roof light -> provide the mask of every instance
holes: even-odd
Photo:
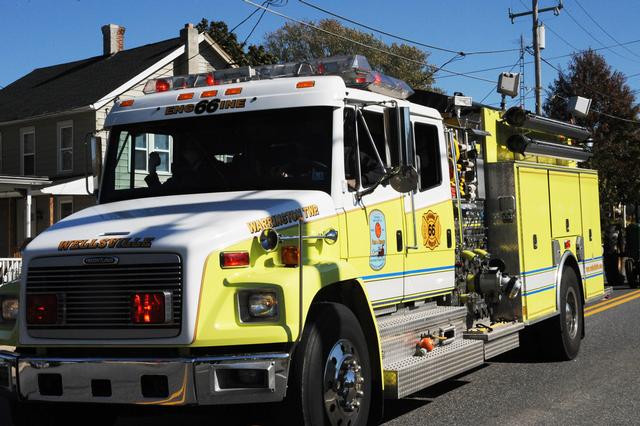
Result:
[[[239,252],[222,252],[220,256],[220,263],[222,268],[228,268],[245,267],[250,265],[250,259],[248,251],[241,251]]]
[[[225,95],[236,95],[241,93],[242,92],[242,88],[240,87],[236,87],[234,88],[230,88],[225,91]]]
[[[127,99],[129,100],[125,100],[121,102],[120,102],[119,106],[122,107],[128,107],[133,105],[134,104],[134,100],[132,99]]]
[[[397,98],[406,99],[414,92],[405,82],[385,75],[373,70],[365,57],[360,55],[344,55],[306,61],[253,67],[245,67],[217,70],[210,73],[177,76],[153,80],[149,81],[145,87],[144,94],[175,89],[199,87],[226,84],[232,84],[246,81],[306,76],[333,75],[341,77],[347,86],[358,88]],[[238,93],[228,90],[225,94],[229,95],[241,93],[241,88],[235,88]]]
[[[301,88],[311,88],[315,86],[315,82],[314,80],[311,80],[307,81],[301,81],[296,84],[296,88],[300,89]]]
[[[189,100],[193,98],[194,94],[193,92],[189,92],[187,93],[183,93],[179,95],[177,99],[178,101],[185,100]]]
[[[160,79],[155,81],[155,91],[158,92],[168,91],[171,87],[169,81],[162,79]]]
[[[218,91],[216,90],[208,90],[210,91],[205,91],[201,93],[200,97],[203,98],[213,97],[217,96]]]

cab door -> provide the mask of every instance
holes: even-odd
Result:
[[[405,238],[406,243],[405,254],[404,301],[411,301],[448,293],[454,288],[454,262],[455,254],[454,241],[455,240],[453,210],[448,170],[448,158],[442,123],[436,119],[418,118],[413,124],[413,132],[416,168],[419,175],[418,187],[414,194],[404,194]]]
[[[348,262],[355,267],[366,286],[367,292],[375,308],[400,302],[403,298],[404,248],[403,233],[404,229],[403,196],[388,185],[380,185],[368,195],[357,195],[383,176],[384,171],[377,156],[386,164],[388,157],[382,108],[378,107],[370,107],[363,110],[362,117],[356,117],[355,109],[346,107],[344,117],[344,159],[345,173],[342,191],[346,222],[347,238]],[[367,128],[377,148],[377,155],[367,133]],[[366,122],[366,130],[362,122],[363,118]]]

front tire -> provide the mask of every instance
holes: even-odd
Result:
[[[576,273],[571,267],[566,267],[563,271],[561,280],[560,297],[560,314],[555,321],[551,321],[552,329],[552,334],[555,334],[554,350],[557,358],[563,360],[572,360],[578,355],[584,328],[584,324],[583,307],[578,278]]]
[[[367,424],[372,394],[372,371],[369,352],[364,334],[354,313],[343,305],[334,303],[320,303],[312,310],[310,321],[294,354],[288,391],[287,400],[300,415],[299,422],[306,425],[363,426]]]

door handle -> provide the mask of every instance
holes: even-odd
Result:
[[[396,233],[396,240],[397,248],[397,252],[402,252],[403,250],[403,240],[402,231],[400,230],[399,229]]]

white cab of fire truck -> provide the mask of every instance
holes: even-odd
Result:
[[[326,406],[320,394],[305,415],[319,415],[332,424],[365,422],[373,394],[381,395],[382,375],[373,307],[393,304],[413,295],[442,294],[454,287],[452,242],[431,241],[443,249],[436,279],[424,285],[403,276],[405,246],[422,246],[407,194],[418,182],[409,139],[408,85],[372,71],[363,56],[331,58],[316,62],[226,70],[205,75],[160,78],[149,82],[142,97],[118,100],[105,123],[110,131],[97,205],[63,219],[33,240],[24,253],[17,353],[1,355],[8,379],[4,387],[25,401],[184,405],[281,401],[285,397],[288,377],[302,374],[289,363],[310,310],[322,308],[315,313],[339,334],[328,359],[318,360],[319,380],[338,386],[329,394],[337,407]],[[429,194],[437,203],[451,200],[441,115],[434,109],[412,104],[411,114],[428,124],[442,155],[431,165],[440,182]],[[351,310],[329,301],[340,300],[341,293],[352,300]],[[451,208],[439,219],[452,229]],[[332,284],[348,282],[341,290]]]

